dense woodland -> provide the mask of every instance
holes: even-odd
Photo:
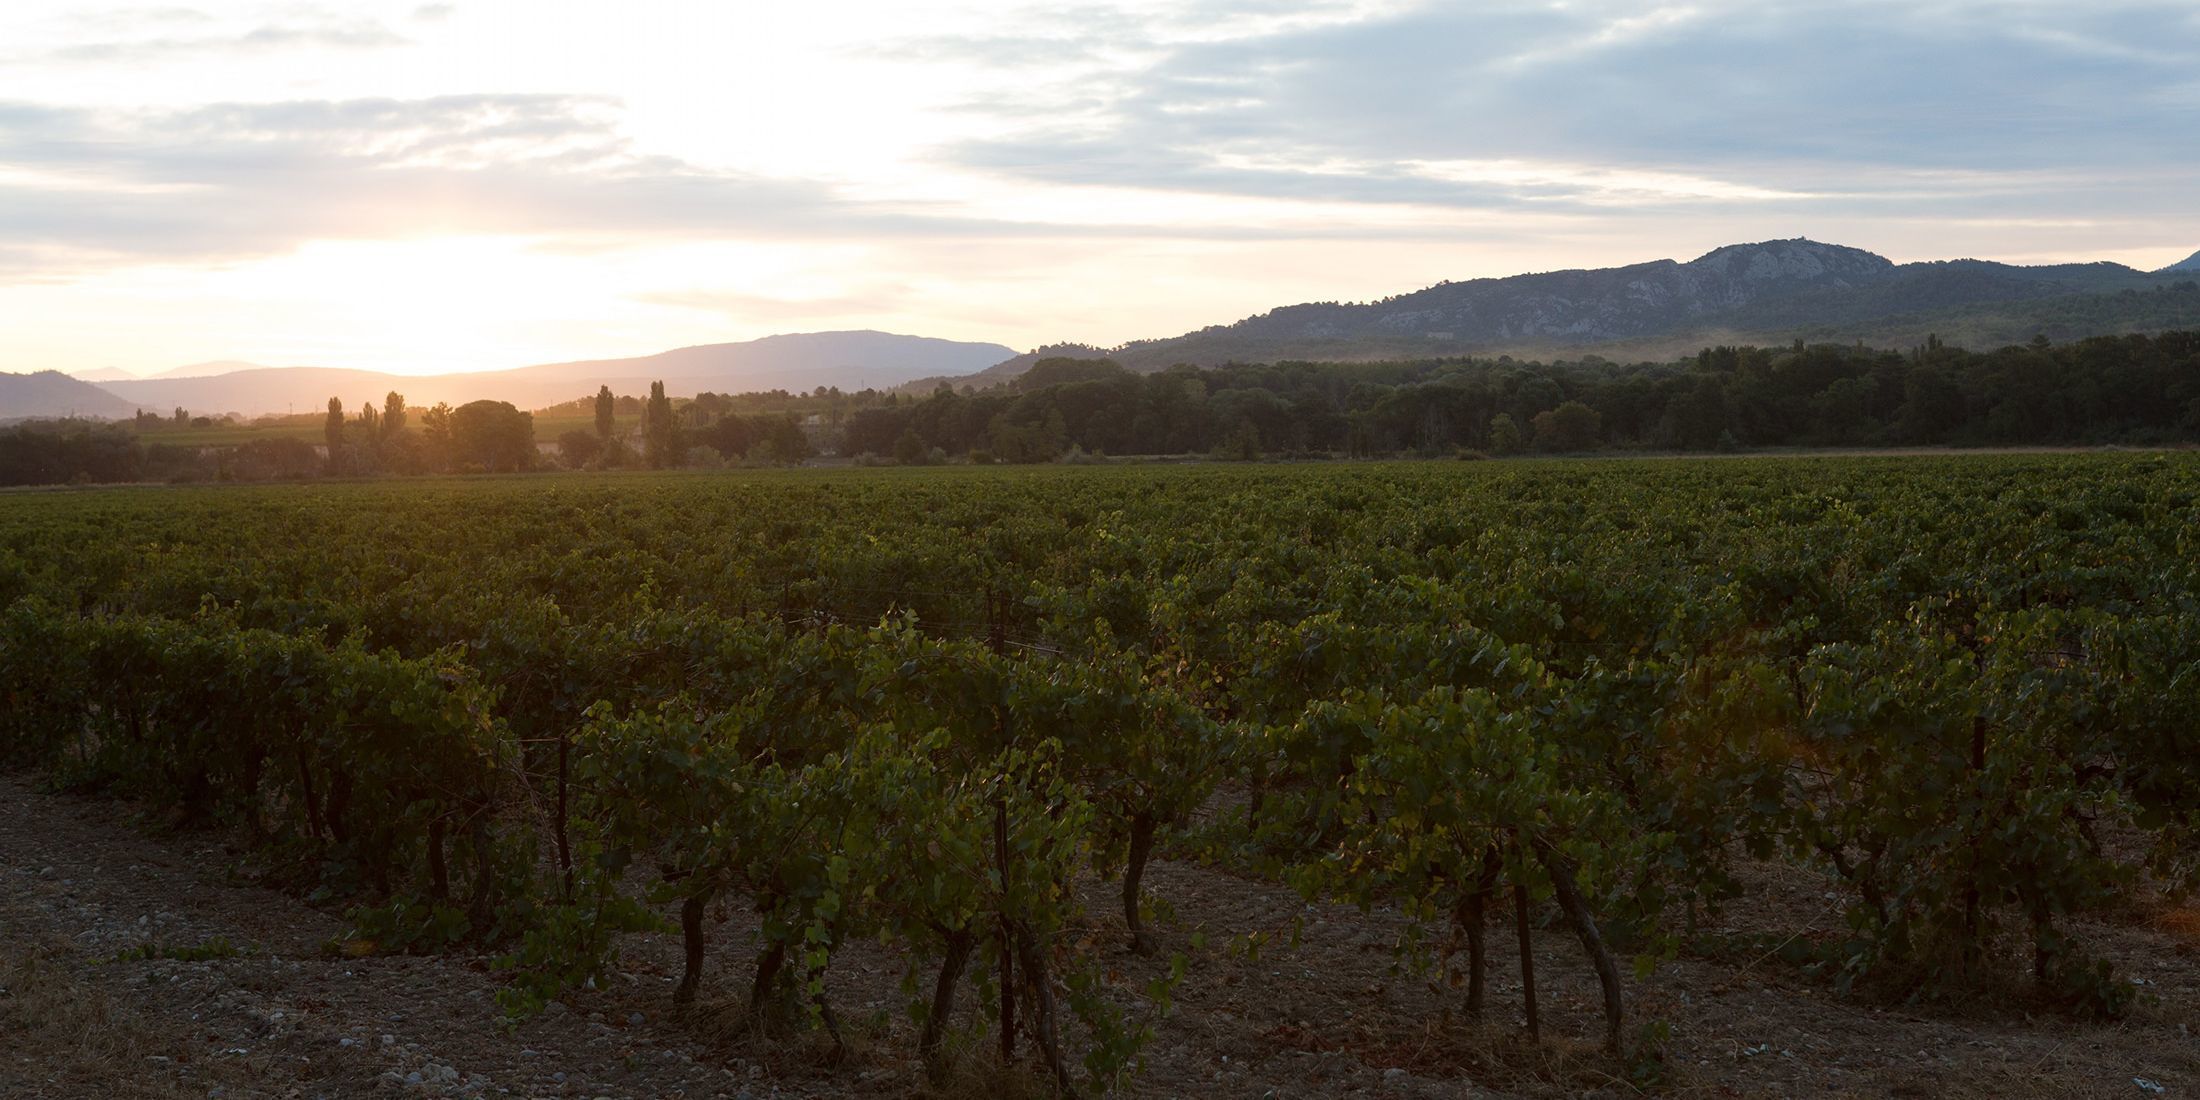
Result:
[[[786,464],[825,454],[910,465],[955,461],[1032,463],[1105,455],[1196,455],[1232,458],[1732,450],[1795,447],[2171,444],[2200,441],[2200,331],[1969,351],[1932,340],[1905,353],[1835,345],[1709,348],[1682,362],[1619,365],[1594,357],[1546,364],[1474,358],[1349,364],[1294,362],[1134,372],[1105,359],[1046,359],[1009,384],[981,390],[940,385],[931,395],[827,389],[671,398],[659,387],[648,398],[601,393],[534,415],[591,422],[552,439],[538,437],[533,417],[499,401],[408,411],[398,393],[349,414],[333,399],[321,447],[299,439],[267,439],[232,447],[175,447],[134,426],[72,422],[23,424],[0,432],[0,484],[174,480],[235,480],[531,469]]]
[[[911,454],[914,441],[952,455],[987,449],[1005,461],[1029,461],[1081,450],[1108,454],[1245,453],[1449,454],[1462,447],[1501,454],[1524,449],[1569,452],[1609,449],[1692,451],[1795,446],[1862,447],[1897,445],[2155,444],[2200,439],[2200,333],[2173,333],[2014,347],[1978,354],[1933,342],[1904,354],[1835,346],[1707,349],[1688,362],[1621,366],[1597,360],[1550,364],[1463,360],[1348,365],[1303,363],[1185,368],[1138,376],[1101,361],[1047,360],[1007,389],[968,394],[943,391],[923,400],[861,410],[850,416],[842,448],[849,453]]]

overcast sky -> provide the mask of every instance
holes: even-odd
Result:
[[[0,7],[0,370],[161,369],[214,358],[426,372],[635,353],[784,332],[863,327],[1027,346],[1171,335],[1299,300],[1375,298],[1450,279],[1695,256],[1722,244],[1805,235],[1909,260],[1971,256],[2017,262],[2111,259],[2151,270],[2200,249],[2200,2],[1974,0],[1447,3],[1194,0],[1077,4],[456,1],[107,6],[83,0],[9,0]]]

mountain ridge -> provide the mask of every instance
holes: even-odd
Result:
[[[137,407],[97,385],[54,370],[46,370],[28,373],[0,373],[0,422],[33,418],[87,417],[121,419],[133,416]]]
[[[1019,354],[1008,346],[861,330],[780,334],[747,341],[686,346],[637,357],[565,361],[504,370],[419,376],[339,368],[275,367],[221,360],[85,386],[118,400],[114,407],[79,390],[61,394],[52,380],[0,387],[0,418],[32,416],[25,408],[113,408],[256,414],[315,409],[334,395],[349,403],[399,391],[415,406],[495,397],[531,409],[563,404],[607,384],[620,394],[638,394],[656,380],[676,394],[835,387],[925,390],[943,384],[982,387],[1010,382],[1043,358],[1111,358],[1135,370],[1295,359],[1340,362],[1480,355],[1664,358],[1720,343],[1853,342],[1904,348],[1935,334],[1962,343],[1999,344],[2200,326],[2188,295],[2139,293],[2187,287],[2200,255],[2151,273],[2108,261],[2026,266],[1970,258],[1898,263],[1866,250],[1799,237],[1719,246],[1687,261],[1660,259],[1606,268],[1578,268],[1446,282],[1366,302],[1300,302],[1172,337],[1136,340],[1111,348],[1059,342]]]
[[[489,398],[509,401],[523,408],[542,408],[590,395],[602,384],[621,394],[641,394],[655,380],[682,394],[823,386],[889,388],[923,376],[969,374],[1016,355],[1004,345],[858,330],[836,332],[779,334],[746,341],[688,346],[636,357],[558,362],[494,371],[409,375],[347,368],[254,366],[213,375],[138,378],[105,383],[101,388],[130,406],[164,413],[178,406],[200,414],[240,413],[246,415],[311,411],[335,395],[348,406],[398,391],[415,406]],[[0,416],[19,415],[4,401],[0,401]]]
[[[1955,309],[1981,309],[2161,287],[2164,275],[2107,262],[2027,267],[1973,259],[1897,263],[1865,250],[1799,238],[1720,246],[1686,262],[1662,259],[1608,268],[1572,269],[1451,282],[1363,303],[1315,302],[1280,307],[1236,321],[1167,338],[1133,341],[1110,350],[1126,366],[1147,371],[1173,365],[1285,359],[1362,359],[1498,353],[1562,354],[1604,346],[1685,342],[1707,335],[1784,342],[1791,331],[1854,331],[1859,339],[1874,336],[1892,319]]]

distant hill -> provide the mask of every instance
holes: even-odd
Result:
[[[457,403],[483,396],[503,396],[480,391],[487,387],[454,381],[474,376],[458,375],[413,378],[370,371],[311,367],[260,367],[211,376],[159,377],[101,383],[102,387],[131,405],[164,413],[180,406],[196,415],[305,413],[323,408],[331,396],[341,399],[347,411],[354,411],[366,400],[379,404],[389,391],[405,394],[409,405],[426,406],[443,400]]]
[[[0,421],[73,416],[119,419],[134,416],[135,406],[96,385],[53,370],[26,374],[0,373]]]
[[[154,377],[105,383],[105,388],[133,407],[141,406],[164,412],[180,406],[195,413],[256,415],[316,409],[335,395],[350,409],[395,390],[415,406],[496,398],[530,409],[566,402],[609,384],[617,394],[643,394],[652,380],[663,380],[674,395],[785,389],[892,387],[922,376],[970,374],[1013,356],[1015,350],[1002,345],[860,331],[772,336],[753,341],[687,347],[644,357],[555,363],[501,371],[420,376],[332,368],[239,366],[243,368],[204,376],[169,377],[222,364],[200,364]],[[0,400],[0,416],[15,414]]]
[[[868,331],[775,335],[746,342],[686,347],[639,358],[581,361],[524,368],[498,375],[581,381],[615,377],[644,377],[666,380],[669,392],[737,392],[775,389],[808,390],[823,385],[846,389],[889,388],[926,376],[968,374],[1016,355],[1013,349],[999,344],[962,342]],[[675,379],[694,383],[697,389],[673,385]]]
[[[906,392],[929,393],[942,383],[958,387],[969,386],[982,389],[1007,382],[1020,376],[1041,360],[1053,358],[1098,359],[1107,357],[1110,353],[1107,349],[1085,344],[1064,343],[1043,346],[998,362],[978,372],[960,376],[933,376],[906,383],[899,388]]]
[[[109,366],[86,371],[71,372],[71,376],[82,381],[97,383],[109,381],[136,379],[141,376],[120,368]]]
[[[215,360],[176,367],[142,377],[154,379],[167,379],[209,377],[249,370],[275,369],[262,364],[236,360]]]
[[[2183,261],[2158,270],[2160,274],[2181,273],[2200,273],[2200,252],[2197,252]]]
[[[1171,338],[1135,341],[1107,353],[1132,369],[1157,370],[1179,362],[1203,365],[1288,360],[1357,361],[1467,355],[1665,357],[1717,343],[1785,343],[1796,337],[1899,347],[1921,342],[1929,331],[1988,344],[2016,343],[2044,331],[2055,339],[2200,325],[2200,318],[2181,295],[2155,295],[2200,258],[2152,275],[2113,262],[2026,267],[1972,259],[1900,264],[1860,249],[1796,239],[1724,246],[1688,262],[1661,260],[1615,268],[1561,271],[1449,283],[1367,303],[1320,302],[1295,305]],[[994,382],[1034,360],[1026,355],[961,382]]]

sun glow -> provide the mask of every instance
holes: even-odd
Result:
[[[575,349],[614,348],[633,354],[671,346],[769,334],[771,326],[741,319],[741,311],[762,304],[831,298],[846,289],[826,271],[849,259],[841,251],[786,244],[744,245],[719,243],[581,251],[532,237],[449,236],[385,241],[315,241],[284,257],[230,266],[214,277],[230,325],[256,333],[255,346],[239,357],[276,365],[298,362],[414,374],[503,369],[576,356]],[[143,273],[116,293],[143,294]]]

